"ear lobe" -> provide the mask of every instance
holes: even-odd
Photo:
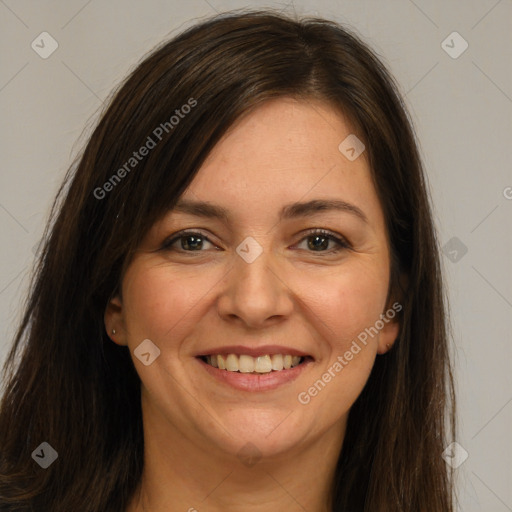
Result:
[[[403,298],[408,286],[409,278],[405,272],[399,272],[398,276],[391,290],[391,297],[398,299],[382,314],[384,325],[379,334],[378,348],[377,352],[381,355],[386,353],[392,348],[398,337],[400,332],[401,322],[399,313],[403,310]]]
[[[381,315],[382,328],[379,333],[377,353],[381,355],[387,353],[392,348],[398,337],[400,332],[401,322],[399,313],[404,309],[401,303],[396,301],[391,307],[389,307],[385,313]]]
[[[388,320],[388,321],[379,333],[378,346],[377,352],[381,355],[387,353],[393,346],[395,342],[398,337],[400,329],[400,322],[397,320]]]
[[[123,346],[127,345],[125,337],[125,331],[122,301],[118,295],[111,298],[105,309],[104,318],[104,322],[107,334],[114,343]]]

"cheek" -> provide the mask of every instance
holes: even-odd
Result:
[[[348,412],[362,391],[373,368],[377,352],[378,335],[368,334],[384,310],[387,293],[388,275],[381,265],[348,268],[348,264],[342,272],[337,272],[325,280],[315,280],[316,284],[304,283],[306,289],[316,291],[309,294],[309,304],[313,305],[315,319],[315,331],[322,334],[322,356],[317,372],[298,397],[300,404],[311,404],[314,416],[318,419],[319,424],[332,424]]]
[[[305,322],[314,329],[312,336],[322,338],[321,344],[336,353],[344,352],[354,339],[366,328],[373,325],[384,309],[387,292],[388,278],[384,264],[370,257],[361,256],[332,269],[302,271],[296,268],[290,273],[286,273],[285,280],[296,297],[289,297],[292,301],[300,298],[306,307],[299,313],[309,317]],[[222,279],[224,272],[210,268],[195,269],[183,267],[177,269],[161,264],[155,266],[143,261],[129,268],[123,283],[123,291],[126,326],[130,344],[135,344],[146,338],[163,342],[172,338],[180,339],[202,319],[197,316],[203,316],[202,303],[208,304],[210,298],[216,294],[216,287]]]
[[[345,351],[356,337],[367,328],[374,325],[384,310],[388,287],[388,275],[383,265],[364,265],[359,262],[348,263],[321,278],[305,274],[301,279],[300,287],[305,293],[304,300],[317,318],[315,323],[319,331],[332,349],[338,351]]]
[[[164,265],[152,266],[133,266],[126,275],[123,285],[123,290],[126,326],[130,339],[136,340],[141,337],[162,341],[174,330],[174,334],[184,327],[188,318],[193,316],[193,309],[201,300],[207,290],[213,287],[214,281],[210,285],[206,275],[200,279],[197,272],[194,276],[181,268],[179,274]]]

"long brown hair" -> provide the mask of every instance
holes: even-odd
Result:
[[[143,437],[139,379],[127,348],[114,344],[105,333],[104,311],[110,297],[118,291],[124,270],[145,233],[176,201],[195,176],[205,158],[233,122],[262,102],[275,97],[325,100],[345,113],[363,136],[375,186],[384,212],[391,246],[391,288],[400,290],[403,306],[400,335],[391,351],[377,359],[365,388],[350,411],[345,441],[338,462],[332,496],[333,511],[410,512],[452,512],[453,483],[441,454],[455,432],[453,380],[449,358],[447,310],[428,188],[410,120],[395,82],[377,56],[352,31],[332,21],[316,18],[295,19],[269,11],[230,11],[203,21],[151,51],[114,93],[83,152],[69,170],[54,202],[23,316],[4,368],[3,395],[0,407],[0,505],[3,511],[124,511],[141,477],[143,466]],[[44,470],[30,456],[41,442],[48,442],[58,453],[58,459]],[[155,146],[135,163],[134,151],[149,143],[150,137]],[[401,289],[399,275],[407,276]]]

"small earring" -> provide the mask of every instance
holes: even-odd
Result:
[[[389,350],[391,346],[392,345],[388,343],[387,345],[386,343],[386,348]]]
[[[112,329],[112,334],[116,335],[114,334],[116,334],[116,330],[114,329]]]

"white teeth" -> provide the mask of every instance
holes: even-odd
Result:
[[[234,354],[229,354],[226,359],[225,364],[227,370],[230,371],[238,371],[239,367],[238,366],[238,359],[236,355]]]
[[[239,365],[239,371],[243,373],[252,373],[255,369],[255,365],[254,360],[255,359],[250,356],[246,355],[240,355],[239,358],[238,367]]]
[[[283,356],[280,354],[274,354],[276,355],[272,355],[272,369],[278,371],[283,369]]]
[[[209,355],[205,358],[207,363],[216,368],[233,372],[250,373],[269,373],[273,371],[279,371],[289,369],[295,367],[300,363],[302,358],[299,356],[277,354],[254,357],[245,354],[239,355],[234,354],[224,355],[219,354],[217,355]]]
[[[256,359],[255,368],[254,366],[254,371],[258,373],[268,373],[272,371],[272,363],[269,355],[264,355],[266,356],[258,356]]]

